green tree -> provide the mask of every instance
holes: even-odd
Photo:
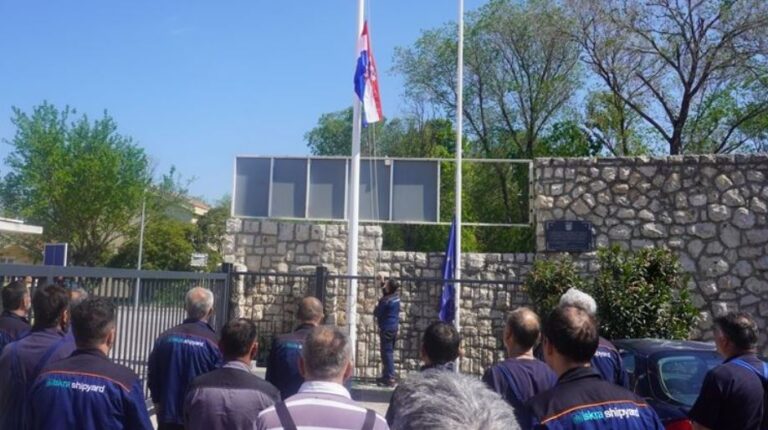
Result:
[[[616,246],[599,250],[598,255],[599,271],[589,291],[597,301],[601,322],[601,331],[607,338],[638,338],[649,337],[667,339],[687,339],[698,315],[698,311],[692,303],[687,287],[688,275],[684,273],[675,254],[667,248],[642,249],[636,252],[627,251]]]
[[[569,258],[537,261],[526,279],[525,289],[539,315],[547,315],[557,305],[562,294],[573,286],[591,294],[597,303],[602,335],[614,339],[651,337],[681,339],[687,338],[696,321],[699,312],[692,303],[687,287],[688,275],[684,273],[675,254],[667,248],[642,249],[636,252],[622,250],[617,246],[598,250],[599,271],[592,277],[586,280],[580,276],[574,262]]]
[[[216,269],[222,261],[223,249],[223,242],[226,231],[226,223],[230,215],[231,199],[228,195],[222,199],[204,215],[197,220],[193,241],[196,252],[206,253],[208,256],[208,270],[212,271]]]
[[[554,124],[568,116],[568,105],[582,82],[577,47],[568,33],[572,22],[554,0],[542,0],[522,3],[510,0],[494,0],[476,11],[467,14],[465,40],[464,116],[469,147],[465,152],[468,157],[505,159],[532,159],[542,137],[548,134]],[[412,46],[396,49],[395,70],[405,78],[405,98],[416,103],[425,104],[451,118],[455,112],[455,83],[457,42],[455,25],[449,25],[424,31]],[[527,170],[500,162],[471,167],[466,176],[465,197],[474,201],[467,205],[471,211],[464,219],[510,223],[521,223],[528,219],[529,186]],[[527,230],[484,228],[476,230],[482,251],[530,250],[532,246],[532,233]]]
[[[91,121],[84,115],[72,122],[69,118],[77,113],[68,106],[61,110],[45,102],[29,113],[14,107],[12,122],[16,128],[14,138],[4,141],[12,147],[5,161],[9,171],[3,179],[0,197],[6,214],[44,226],[44,241],[58,241],[70,243],[70,264],[91,266],[104,263],[116,241],[129,230],[130,222],[138,216],[143,193],[151,180],[146,154],[131,139],[118,133],[115,121],[105,112],[102,118]]]
[[[605,87],[646,123],[671,155],[697,151],[727,152],[754,148],[758,143],[748,124],[768,113],[768,93],[765,78],[768,74],[768,2],[761,0],[724,1],[720,0],[679,1],[657,0],[569,0],[568,4],[580,25],[575,35],[583,50],[585,61]]]
[[[190,223],[166,217],[159,217],[146,224],[143,247],[142,268],[146,270],[165,270],[186,271],[190,270],[190,258],[195,249],[193,241],[195,234],[195,225]],[[135,268],[138,260],[139,236],[134,234],[130,240],[123,244],[108,264],[113,267]]]
[[[642,133],[638,124],[642,118],[634,111],[619,97],[614,93],[603,91],[589,93],[587,98],[586,111],[586,125],[590,132],[590,139],[598,143],[611,156],[627,156],[646,155],[651,153],[651,147],[645,143],[646,135]]]

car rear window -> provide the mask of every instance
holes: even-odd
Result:
[[[708,370],[722,363],[723,359],[716,352],[693,352],[689,353],[662,357],[657,360],[657,366],[662,388],[667,396],[673,400],[688,406],[692,406],[698,397],[704,378]]]

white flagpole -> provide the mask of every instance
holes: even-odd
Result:
[[[356,346],[357,332],[356,328],[357,318],[357,279],[355,278],[358,274],[358,240],[359,218],[359,188],[361,141],[361,101],[355,94],[353,105],[353,121],[352,154],[350,172],[348,218],[347,274],[350,275],[347,302],[347,319],[349,330],[349,337],[352,348],[352,359],[356,359]],[[358,0],[358,7],[356,43],[363,30],[364,20],[364,0]],[[356,48],[355,58],[359,55]]]
[[[456,103],[456,135],[455,154],[456,158],[455,175],[455,223],[456,228],[455,235],[455,264],[454,279],[458,281],[461,277],[461,266],[462,262],[461,253],[462,207],[462,138],[463,116],[463,59],[464,25],[464,0],[458,0],[458,46],[456,92],[457,96]],[[457,281],[454,285],[455,291],[454,303],[455,307],[454,323],[457,331],[461,330],[460,318],[461,308],[461,284]],[[457,359],[456,372],[460,371],[459,360]]]

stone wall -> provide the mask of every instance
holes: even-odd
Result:
[[[711,318],[730,310],[744,310],[756,316],[761,329],[765,329],[768,315],[768,194],[768,155],[741,155],[719,156],[699,156],[676,156],[664,158],[570,159],[541,159],[536,162],[535,204],[538,257],[545,257],[544,221],[556,219],[588,220],[594,225],[598,247],[614,244],[633,249],[654,246],[665,246],[677,252],[684,269],[692,274],[691,288],[695,303],[702,310],[698,336],[711,339]],[[594,255],[589,253],[577,256],[587,271],[595,270]],[[766,335],[761,334],[761,344],[765,345]]]
[[[614,244],[633,249],[661,245],[677,251],[684,269],[692,274],[690,288],[702,317],[695,337],[710,338],[712,317],[730,310],[743,309],[756,316],[762,332],[767,327],[768,311],[768,154],[721,156],[680,156],[661,158],[569,159],[540,159],[535,161],[535,211],[537,246],[536,258],[552,258],[545,250],[544,221],[559,219],[586,220],[594,224],[598,247]],[[346,274],[346,225],[299,223],[230,219],[225,254],[244,271],[305,274],[291,277],[269,276],[243,277],[233,290],[234,312],[259,320],[264,332],[288,331],[295,322],[296,301],[312,290],[312,275],[317,265],[326,266],[331,274]],[[498,339],[506,310],[528,301],[516,283],[529,271],[535,254],[463,254],[463,278],[478,281],[462,293],[463,331],[468,358],[463,369],[477,373],[502,354]],[[360,232],[359,274],[371,276],[383,271],[394,277],[434,279],[404,281],[400,339],[397,346],[396,361],[400,372],[418,368],[419,336],[428,323],[435,319],[441,288],[442,253],[423,253],[383,251],[381,228],[367,225]],[[358,300],[358,374],[375,377],[379,367],[378,339],[372,315],[379,293],[371,278],[360,282]],[[332,277],[326,291],[326,312],[329,323],[346,324],[346,280]],[[597,270],[594,252],[574,255],[585,273]],[[761,334],[761,345],[766,346],[766,334]]]
[[[234,286],[231,299],[234,315],[255,319],[262,333],[276,333],[288,331],[296,324],[296,305],[301,298],[314,291],[314,273],[317,265],[325,266],[331,275],[325,290],[326,323],[344,326],[347,322],[346,308],[348,281],[341,276],[346,273],[346,225],[298,223],[233,219],[229,221],[225,253],[241,272],[254,272],[239,277]],[[396,348],[396,368],[400,373],[419,369],[420,337],[427,325],[436,320],[442,289],[441,272],[443,253],[381,251],[382,235],[380,226],[367,226],[361,229],[360,239],[359,274],[368,277],[360,280],[358,287],[358,313],[357,374],[366,377],[377,377],[380,371],[379,340],[373,313],[381,293],[372,278],[380,272],[402,279],[401,327]],[[530,270],[534,254],[482,254],[464,253],[462,266],[463,278],[474,280],[462,290],[462,316],[466,355],[461,367],[466,371],[477,373],[501,357],[500,336],[505,312],[528,301],[517,282]]]

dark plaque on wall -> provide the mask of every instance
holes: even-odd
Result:
[[[555,220],[545,222],[546,250],[558,252],[588,252],[594,250],[594,240],[593,227],[590,222],[582,221]]]

